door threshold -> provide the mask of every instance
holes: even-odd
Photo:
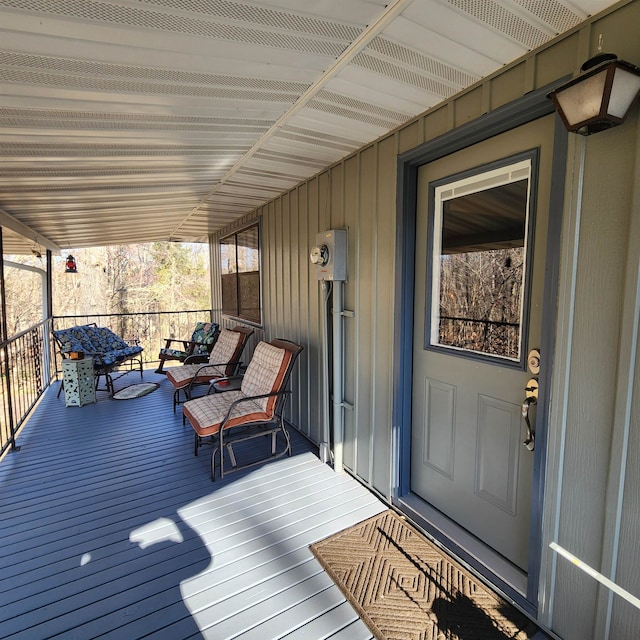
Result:
[[[527,573],[517,567],[415,494],[410,493],[396,500],[396,506],[438,543],[452,554],[490,586],[495,589],[529,615],[535,618],[537,608],[535,604],[527,600]]]

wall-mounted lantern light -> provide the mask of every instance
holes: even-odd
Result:
[[[629,109],[640,91],[640,69],[626,61],[618,60],[615,54],[600,53],[581,65],[581,74],[548,94],[555,106],[568,131],[587,136],[619,125],[624,121]]]
[[[77,273],[77,268],[75,259],[72,255],[68,255],[65,261],[65,272],[68,273]]]

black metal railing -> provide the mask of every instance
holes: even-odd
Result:
[[[93,323],[99,326],[107,327],[126,340],[134,340],[143,347],[143,366],[158,362],[159,349],[165,345],[165,340],[169,338],[176,339],[188,339],[191,335],[197,322],[202,321],[214,321],[219,323],[215,313],[210,310],[186,310],[171,312],[127,313],[107,314],[88,314],[69,316],[54,316],[53,321],[53,329],[63,329],[78,325]],[[60,371],[60,356],[56,353],[56,371]]]
[[[185,310],[187,311],[107,314],[88,314],[68,316],[55,316],[35,325],[0,344],[0,401],[1,405],[0,442],[0,457],[9,449],[16,449],[16,436],[34,406],[47,388],[61,374],[61,359],[51,335],[52,330],[91,323],[109,328],[125,339],[138,341],[143,348],[143,367],[157,366],[159,350],[168,338],[179,339],[189,339],[197,321],[212,321],[227,327],[237,323],[232,319],[224,318],[220,310]],[[264,336],[262,330],[257,327],[251,342],[247,347],[246,353],[252,353],[255,343]]]
[[[0,344],[0,398],[2,405],[0,432],[0,455],[10,449],[16,449],[16,435],[28,415],[50,383],[53,375],[53,353],[50,339],[51,323],[49,319],[35,325]]]
[[[0,345],[0,401],[2,406],[0,428],[0,456],[10,449],[17,449],[16,438],[18,431],[43,393],[61,371],[61,360],[51,336],[52,330],[90,323],[108,327],[126,339],[136,339],[143,347],[143,364],[148,365],[158,362],[159,349],[167,338],[189,338],[197,321],[212,321],[213,312],[209,310],[186,310],[188,311],[121,314],[92,314],[72,316],[57,316],[43,321],[12,337]]]

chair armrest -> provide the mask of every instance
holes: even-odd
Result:
[[[205,371],[206,369],[215,367],[220,366],[226,366],[226,363],[221,364],[211,363],[207,363],[197,369],[194,378],[201,374],[201,372]]]
[[[218,378],[214,378],[209,384],[209,386],[205,395],[210,395],[212,391],[215,393],[223,393],[227,391],[233,390],[237,390],[241,387],[237,386],[234,386],[230,383],[241,381],[244,375],[238,374],[239,375],[225,376]],[[224,389],[219,389],[218,385],[225,386],[229,387]]]
[[[208,366],[213,366],[226,367],[230,365],[232,365],[236,366],[242,363],[239,361],[228,361],[230,362],[212,363],[208,363],[207,367]]]
[[[233,409],[238,405],[244,402],[251,401],[273,397],[292,393],[292,391],[288,389],[278,391],[254,396],[247,396],[238,399],[232,402],[229,407],[226,415],[221,424],[220,431],[222,431],[226,422],[230,419]]]
[[[165,339],[165,347],[163,348],[169,348],[170,344],[174,342],[182,344],[185,348],[186,351],[186,345],[189,344],[189,340],[175,339],[167,338],[169,339]]]
[[[194,375],[187,386],[187,390],[189,394],[192,390],[198,375],[199,375],[208,368],[213,367],[226,367],[229,363],[208,363],[197,369]],[[241,376],[235,375],[233,376],[227,376],[217,377],[211,381],[205,395],[210,395],[212,388],[215,392],[214,384],[224,381],[229,381],[243,378]]]
[[[186,357],[183,364],[187,365],[188,364],[200,364],[207,363],[209,356],[206,354],[193,354]]]

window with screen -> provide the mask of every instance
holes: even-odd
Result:
[[[261,324],[260,273],[260,242],[259,225],[256,224],[223,238],[220,243],[222,290],[222,309],[224,314],[254,323]]]

